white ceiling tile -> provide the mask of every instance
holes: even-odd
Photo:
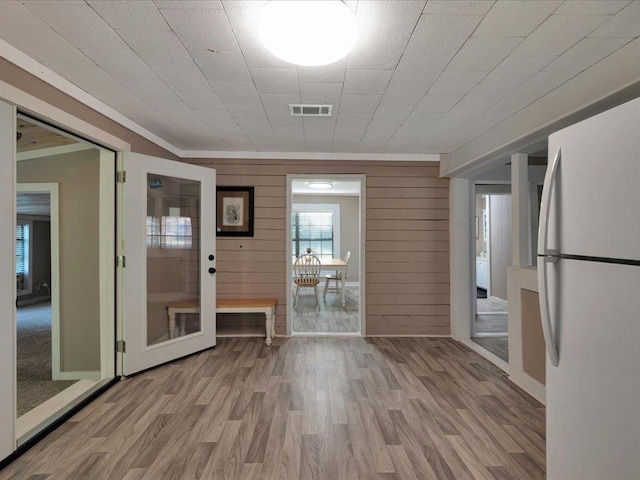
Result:
[[[207,92],[211,92],[211,86],[197,66],[193,65],[187,66],[181,66],[172,65],[168,66],[155,66],[153,69],[160,79],[166,83],[173,91],[186,91]]]
[[[240,0],[228,1],[224,0],[223,4],[230,23],[234,32],[252,32],[256,31],[260,13],[267,2],[266,0]]]
[[[169,9],[173,8],[178,9],[196,9],[200,10],[213,9],[222,9],[223,6],[220,0],[154,0],[154,2],[159,9]]]
[[[328,133],[332,135],[335,129],[336,123],[335,117],[303,117],[303,127],[305,132],[305,136],[314,136],[318,137],[323,136]]]
[[[477,38],[473,37],[468,40],[455,56],[451,62],[447,67],[447,71],[490,71],[496,67],[501,62],[515,49],[522,39],[518,38]]]
[[[256,67],[269,68],[292,68],[294,65],[278,58],[267,50],[262,44],[255,34],[251,32],[236,32],[236,38],[248,67],[252,68]]]
[[[347,58],[346,57],[332,64],[324,66],[317,67],[297,66],[299,82],[307,83],[343,83],[346,73]]]
[[[268,122],[262,103],[226,103],[225,105],[230,114],[238,121],[246,119],[251,120],[260,120],[264,122]]]
[[[578,73],[586,69],[623,46],[631,40],[627,38],[606,38],[586,37],[544,68],[544,71],[556,72],[563,71]]]
[[[145,30],[160,29],[167,30],[170,28],[154,4],[148,1],[138,0],[112,0],[108,1],[98,0],[93,0],[88,2],[91,7],[114,29],[138,29]]]
[[[60,35],[49,28],[47,27],[41,29],[0,29],[0,37],[26,53],[48,65],[50,64],[63,65],[91,65],[95,62],[91,60]]]
[[[573,72],[550,72],[542,71],[534,75],[534,76],[518,87],[512,92],[514,95],[523,96],[533,100],[537,99],[564,83],[575,75]]]
[[[157,101],[152,104],[153,108],[162,114],[169,119],[180,117],[187,117],[193,114],[192,110],[187,107],[184,103],[180,101],[176,102],[171,102]]]
[[[339,121],[336,126],[334,134],[334,138],[342,138],[355,137],[359,139],[365,133],[366,129],[366,125],[355,125],[351,126],[341,125]]]
[[[346,94],[383,94],[391,78],[393,71],[385,70],[359,70],[347,69],[346,74],[343,92]]]
[[[373,117],[373,112],[361,113],[352,113],[340,111],[338,115],[337,120],[337,126],[348,127],[366,127],[370,122]]]
[[[483,15],[422,15],[404,53],[408,55],[419,55],[436,57],[454,55],[472,33],[482,19]]]
[[[338,138],[334,136],[332,143],[332,152],[336,153],[340,153],[355,152],[360,142],[360,138],[348,137],[350,138],[344,138],[340,137]]]
[[[418,104],[415,109],[415,113],[445,113],[448,111],[464,97],[461,95],[434,95],[428,94]]]
[[[610,17],[603,15],[552,15],[518,46],[514,53],[519,54],[552,55],[560,55],[607,20]]]
[[[254,135],[258,135],[267,134],[273,136],[271,125],[266,118],[262,119],[258,119],[244,118],[236,119],[236,122],[241,129],[245,132],[245,134],[251,138]]]
[[[550,55],[530,55],[516,54],[508,57],[482,80],[482,83],[501,84],[507,89],[515,88],[558,57]]]
[[[184,91],[185,92],[177,91],[176,93],[183,102],[192,109],[209,110],[226,110],[225,105],[213,91],[204,92]]]
[[[510,0],[508,1],[497,1],[487,14],[474,33],[473,36],[492,37],[525,37],[529,35],[550,15],[562,4],[562,1],[541,1],[519,0]]]
[[[179,97],[163,82],[157,78],[155,79],[122,79],[121,81],[125,86],[128,89],[146,102],[151,104],[156,101],[165,101],[176,102],[180,101]]]
[[[469,105],[482,106],[487,108],[494,104],[505,96],[511,89],[503,84],[491,84],[479,83],[458,103],[462,105]],[[515,88],[516,84],[512,87]]]
[[[228,21],[224,10],[195,10],[167,9],[160,12],[188,50],[212,50],[216,52],[234,52],[239,50],[234,34]]]
[[[55,70],[63,70],[66,78],[86,91],[99,90],[105,91],[108,90],[123,90],[124,86],[116,79],[110,75],[97,65],[66,65],[62,66],[50,65]]]
[[[391,83],[385,92],[381,101],[381,104],[412,105],[419,103],[431,86],[430,84],[418,83],[409,84]]]
[[[405,1],[401,2],[390,2],[360,1],[358,6],[356,15],[360,26],[359,38],[348,59],[348,68],[355,69],[393,69],[399,60],[426,2]]]
[[[217,81],[215,82],[211,82],[213,89],[223,102],[240,103],[259,103],[260,99],[253,83],[249,82]]]
[[[146,118],[155,113],[150,106],[132,92],[123,88],[122,90],[93,90],[92,93],[97,98],[126,116],[134,120],[143,123]]]
[[[297,69],[293,68],[284,69],[280,68],[252,68],[251,74],[257,90],[261,93],[284,94],[292,93],[296,94],[299,93],[298,74]]]
[[[589,35],[594,37],[627,38],[640,36],[640,2],[636,0],[620,11],[601,26]]]
[[[454,55],[447,56],[433,57],[417,55],[403,55],[392,77],[392,83],[433,83],[449,63]]]
[[[411,104],[410,105],[394,104],[381,104],[376,111],[373,119],[376,120],[405,120],[410,113],[415,109],[415,105]]]
[[[426,5],[423,13],[427,14],[454,15],[484,15],[489,11],[494,3],[494,0],[459,0],[455,1],[447,0],[429,0]]]
[[[631,2],[628,0],[566,0],[553,14],[580,15],[599,15],[606,14],[608,15],[615,14]]]
[[[289,104],[297,104],[301,103],[299,94],[276,94],[260,93],[260,98],[265,109],[269,113],[284,114],[289,115]]]
[[[252,81],[250,72],[245,62],[242,54],[238,52],[226,52],[194,51],[190,52],[193,59],[208,80],[213,81],[231,80],[240,81]]]
[[[118,34],[122,36],[129,46],[150,66],[173,65],[191,65],[194,63],[191,57],[179,39],[174,32],[167,30],[150,30],[146,31],[133,29],[134,30],[118,30]]]
[[[323,104],[336,104],[340,103],[340,98],[343,86],[341,83],[300,83],[300,95],[302,103]]]
[[[367,128],[367,133],[376,132],[380,132],[383,136],[387,134],[392,134],[403,124],[403,120],[399,119],[393,120],[382,119],[378,119],[374,118],[369,124]]]
[[[430,95],[444,95],[448,96],[457,95],[466,95],[475,85],[479,83],[486,74],[486,72],[455,72],[445,71],[431,87],[428,93]]]
[[[324,152],[331,151],[332,145],[332,137],[327,138],[319,139],[306,139],[305,143],[308,151],[315,152]]]
[[[78,48],[126,48],[126,45],[111,27],[105,23],[95,11],[87,5],[81,6],[68,6],[57,4],[47,4],[35,3],[27,5],[31,11]]]
[[[45,23],[24,6],[16,1],[6,1],[2,3],[2,15],[0,15],[0,29],[16,29],[39,28],[46,28]]]
[[[396,134],[409,136],[413,136],[416,131],[423,131],[437,122],[445,115],[442,113],[420,112],[415,111],[409,115]]]
[[[475,117],[485,112],[490,106],[480,104],[472,103],[464,103],[460,102],[455,106],[446,114],[448,118],[461,119],[466,119]]]
[[[142,59],[130,49],[83,49],[82,52],[105,70],[116,78],[127,78],[152,79],[157,77],[156,73],[142,61]]]
[[[379,104],[382,97],[381,95],[342,95],[340,103],[340,112],[366,113],[371,112],[375,112]]]
[[[276,137],[289,137],[293,138],[298,137],[302,137],[304,134],[304,130],[302,124],[294,126],[272,126],[273,131]]]
[[[505,96],[505,97],[490,108],[487,113],[491,114],[502,115],[506,118],[530,104],[533,100],[528,97],[517,95],[512,92]]]
[[[242,133],[233,117],[225,110],[194,110],[193,111],[196,116],[202,120],[204,124],[217,127],[225,127],[229,134],[235,134]],[[216,133],[220,134],[216,128]]]
[[[302,117],[293,117],[288,113],[271,112],[267,111],[267,115],[270,122],[273,128],[278,127],[302,127]]]

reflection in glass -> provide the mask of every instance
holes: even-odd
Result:
[[[147,193],[146,239],[147,255],[147,345],[153,345],[169,340],[201,331],[200,316],[198,312],[200,301],[200,268],[199,264],[200,252],[200,182],[148,173]],[[193,304],[193,312],[179,313],[175,319],[175,328],[170,331],[168,306],[177,302],[184,305]]]

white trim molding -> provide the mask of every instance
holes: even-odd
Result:
[[[180,158],[203,158],[226,159],[255,159],[300,160],[347,161],[351,160],[360,161],[381,161],[414,162],[440,162],[441,154],[428,153],[422,154],[401,154],[379,153],[342,153],[320,152],[288,152],[244,151],[210,151],[180,150]]]

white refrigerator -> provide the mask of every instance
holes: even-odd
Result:
[[[538,246],[538,271],[542,320],[548,355],[546,375],[547,401],[547,480],[640,480],[640,99],[636,99],[552,134],[549,138],[549,161],[543,190]]]

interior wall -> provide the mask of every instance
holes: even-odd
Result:
[[[330,204],[340,204],[340,257],[344,257],[347,251],[351,252],[347,273],[348,282],[359,282],[359,273],[358,268],[360,256],[359,217],[360,212],[359,197],[355,196],[319,195],[293,195],[293,203]]]
[[[67,372],[100,370],[99,251],[99,150],[93,149],[72,153],[17,162],[17,183],[59,183],[60,313],[61,371]]]
[[[255,237],[218,237],[217,242],[217,293],[219,298],[267,296],[277,297],[276,332],[286,334],[286,174],[316,174],[327,176],[334,174],[366,174],[366,307],[367,335],[450,335],[449,306],[449,180],[438,178],[438,163],[392,162],[327,162],[291,160],[190,159],[191,163],[217,168],[218,185],[243,185],[255,187]]]
[[[17,215],[18,220],[23,220],[30,219],[32,222],[32,230],[30,234],[30,240],[33,246],[32,251],[33,256],[30,264],[31,270],[30,274],[31,278],[32,293],[27,295],[22,295],[18,297],[18,304],[40,298],[44,298],[48,297],[49,291],[42,283],[46,283],[50,288],[51,284],[51,254],[50,221],[40,220],[35,220],[33,216]]]
[[[511,260],[511,218],[512,212],[511,199],[511,195],[492,195],[489,197],[490,209],[490,257],[491,295],[500,299],[507,300],[507,268],[510,264]]]

